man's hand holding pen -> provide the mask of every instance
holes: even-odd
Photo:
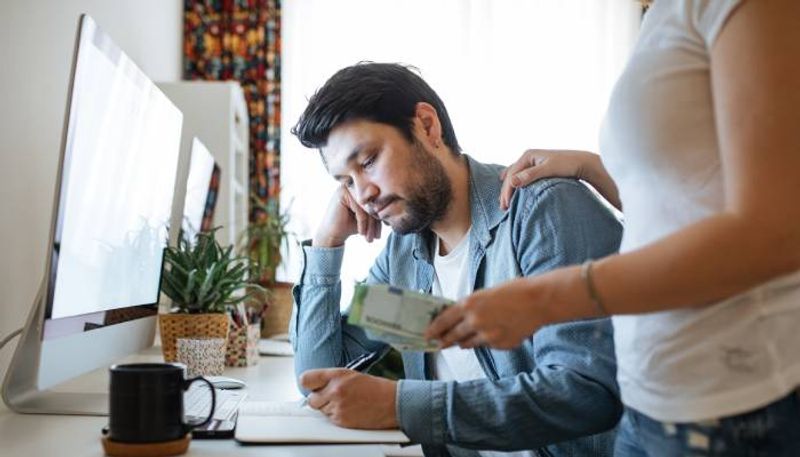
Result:
[[[396,394],[397,382],[361,373],[355,370],[368,368],[374,360],[371,354],[356,360],[346,368],[318,369],[305,371],[301,376],[300,381],[302,387],[311,391],[307,399],[308,406],[321,411],[335,424],[343,427],[365,429],[389,429],[398,427],[396,415]]]

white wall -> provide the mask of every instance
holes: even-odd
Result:
[[[182,2],[178,0],[2,0],[0,7],[0,67],[0,208],[0,338],[23,325],[43,273],[58,158],[70,67],[79,13],[88,13],[140,67],[152,79],[158,81],[175,81],[181,78],[182,30]],[[0,352],[0,376],[4,373],[15,345],[11,344]]]

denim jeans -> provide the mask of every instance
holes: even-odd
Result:
[[[615,448],[615,456],[626,457],[720,456],[743,457],[769,456],[779,457],[800,456],[800,400],[795,392],[762,408],[739,415],[703,422],[674,424],[657,421],[631,408],[626,408],[618,430]]]

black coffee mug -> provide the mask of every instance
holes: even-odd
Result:
[[[108,438],[113,441],[125,443],[154,443],[181,439],[195,427],[209,423],[213,416],[216,400],[213,386],[206,378],[196,377],[188,380],[184,380],[184,370],[181,366],[167,363],[114,364],[110,369],[110,398]],[[208,384],[211,393],[212,405],[209,415],[204,421],[196,423],[184,423],[183,394],[194,381],[202,381]]]

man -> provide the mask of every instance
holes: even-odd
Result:
[[[406,379],[397,382],[340,368],[359,355],[384,348],[386,344],[368,339],[361,329],[347,324],[339,309],[341,287],[339,276],[346,238],[358,233],[371,240],[380,236],[381,221],[393,229],[386,246],[369,271],[368,283],[384,283],[457,299],[474,290],[616,252],[622,232],[618,221],[579,181],[560,179],[544,180],[516,192],[507,211],[499,209],[501,167],[479,163],[462,154],[447,112],[438,95],[418,76],[401,65],[364,63],[338,71],[311,99],[293,132],[306,147],[318,148],[328,171],[341,185],[331,199],[328,210],[311,243],[305,242],[303,276],[294,291],[295,305],[290,329],[295,350],[295,366],[310,406],[322,411],[336,424],[356,428],[400,428],[429,455],[508,455],[497,451],[522,451],[511,455],[612,455],[613,429],[622,412],[616,383],[611,328],[607,318],[545,327],[514,351],[448,349],[431,354],[407,351],[403,356]]]

